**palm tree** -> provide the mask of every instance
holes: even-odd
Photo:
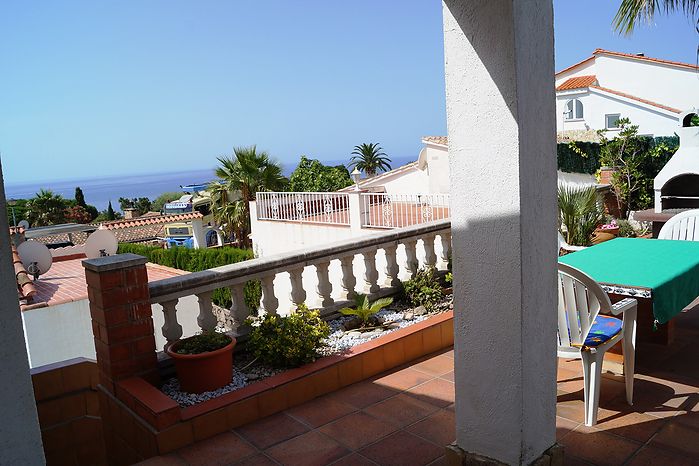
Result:
[[[378,171],[387,171],[391,169],[390,163],[391,159],[387,157],[378,143],[367,143],[355,146],[352,154],[353,156],[350,161],[350,166],[364,172],[368,177],[375,176]]]
[[[699,0],[622,0],[619,8],[613,20],[614,27],[618,31],[629,35],[640,22],[651,22],[659,10],[665,13],[671,13],[675,11],[681,10],[689,17],[696,21],[697,32],[699,32]]]
[[[68,206],[68,202],[60,195],[54,193],[50,190],[41,189],[35,196],[27,202],[27,216],[28,220],[32,226],[44,226],[58,224],[65,222],[65,211]]]
[[[214,217],[229,235],[233,234],[245,248],[249,246],[250,221],[249,202],[255,200],[256,192],[265,191],[284,190],[288,184],[288,179],[283,176],[282,169],[280,165],[272,161],[266,152],[256,152],[256,146],[235,148],[233,157],[218,157],[220,166],[214,171],[219,180],[211,184],[212,195],[214,202]]]

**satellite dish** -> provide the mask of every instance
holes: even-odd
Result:
[[[52,256],[48,248],[43,244],[34,240],[28,240],[17,246],[17,251],[21,259],[23,265],[27,272],[33,276],[35,280],[38,279],[39,275],[45,274],[51,267],[53,260]]]
[[[26,230],[29,229],[30,225],[28,221],[24,219],[17,224],[18,227],[23,228]]]
[[[116,254],[118,246],[117,240],[113,233],[105,229],[98,229],[89,236],[85,244],[85,254],[90,259],[112,255]]]

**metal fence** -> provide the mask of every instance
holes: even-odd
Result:
[[[377,193],[362,193],[360,202],[362,209],[362,226],[370,228],[399,228],[449,218],[449,194],[399,194]]]
[[[258,220],[281,221],[291,221],[341,225],[350,225],[349,198],[348,193],[324,192],[258,192],[256,196],[257,216]]]

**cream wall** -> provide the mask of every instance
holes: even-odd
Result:
[[[661,109],[656,109],[640,103],[635,103],[627,99],[591,89],[587,90],[563,93],[559,92],[556,98],[556,107],[557,127],[558,131],[567,130],[583,130],[587,129],[598,130],[605,129],[605,114],[621,114],[622,118],[629,117],[633,125],[639,125],[639,134],[645,134],[657,136],[672,136],[678,127],[678,115]],[[583,120],[565,121],[563,115],[566,103],[571,99],[579,99],[583,106]],[[615,129],[608,132],[608,137],[613,137]]]
[[[88,299],[22,311],[22,319],[30,367],[36,367],[78,357],[96,359],[90,312]],[[188,296],[180,299],[177,308],[178,321],[183,328],[183,337],[191,336],[199,331],[197,320],[199,310],[196,296]],[[166,342],[161,330],[164,320],[161,306],[155,303],[152,307],[157,350],[162,350]]]

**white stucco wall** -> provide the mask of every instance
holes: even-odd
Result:
[[[427,193],[441,193],[448,194],[450,186],[449,181],[449,160],[447,147],[430,144],[426,144],[420,154],[420,165],[423,166],[428,176],[429,186]]]
[[[33,387],[30,375],[28,359],[24,350],[25,342],[17,294],[16,278],[11,259],[10,239],[2,170],[0,166],[0,303],[0,326],[3,343],[0,347],[0,392],[2,396],[0,406],[0,465],[43,465],[45,461]]]
[[[368,183],[362,186],[364,188],[370,188],[376,186],[384,186],[386,193],[425,193],[429,192],[430,181],[427,172],[416,168],[412,168],[405,171],[383,179]]]
[[[570,130],[583,130],[587,129],[598,130],[605,129],[605,114],[620,114],[622,118],[630,118],[632,124],[639,126],[639,134],[659,136],[673,136],[678,124],[678,115],[661,109],[657,109],[597,90],[592,89],[583,91],[559,92],[556,98],[557,131]],[[583,106],[585,117],[581,120],[564,120],[565,104],[572,99],[579,99]],[[607,133],[610,138],[614,136],[615,130],[611,130]]]
[[[86,299],[57,305],[23,311],[22,318],[28,354],[31,368],[79,357],[96,358],[89,306],[89,301]],[[192,336],[200,330],[196,321],[199,310],[196,296],[188,296],[179,300],[177,307],[178,320],[183,329],[183,337]],[[161,329],[164,319],[161,305],[154,304],[152,308],[156,342],[156,347],[160,350],[164,347],[166,340],[162,335]]]
[[[445,69],[448,137],[450,147],[455,347],[456,421],[457,445],[466,452],[477,453],[510,465],[529,464],[555,443],[556,351],[555,293],[556,247],[556,210],[555,103],[553,76],[553,13],[551,0],[496,0],[473,2],[444,0]]]

